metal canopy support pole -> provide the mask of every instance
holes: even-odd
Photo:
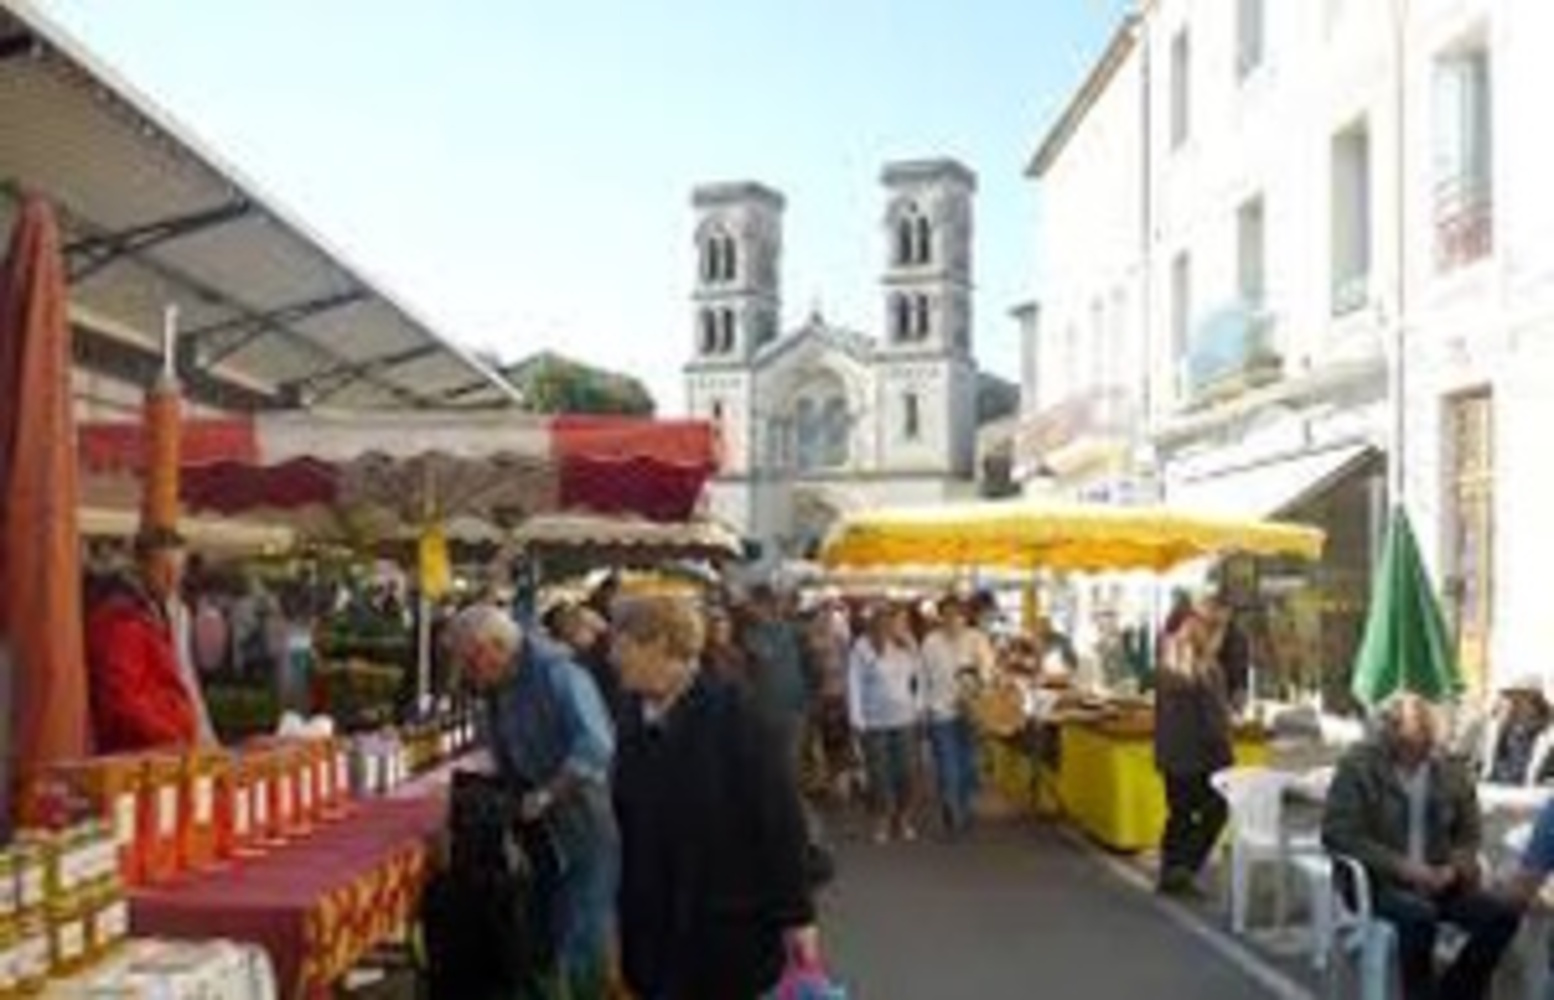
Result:
[[[429,699],[431,675],[431,619],[432,603],[426,587],[426,578],[418,541],[417,551],[418,609],[416,671],[416,713],[420,714]],[[432,523],[437,513],[431,462],[423,459],[423,506],[422,529],[423,534]]]

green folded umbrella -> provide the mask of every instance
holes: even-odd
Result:
[[[1459,693],[1463,688],[1454,648],[1440,607],[1419,554],[1416,539],[1405,511],[1396,507],[1391,516],[1384,554],[1377,570],[1363,640],[1354,665],[1350,690],[1361,703],[1372,707],[1397,691],[1411,691],[1439,703]]]

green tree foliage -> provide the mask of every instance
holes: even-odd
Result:
[[[656,408],[654,400],[640,381],[629,376],[584,364],[551,352],[542,352],[505,368],[502,373],[524,396],[529,409],[537,413],[652,416]]]

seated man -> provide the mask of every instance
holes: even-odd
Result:
[[[1493,972],[1516,931],[1520,915],[1512,903],[1483,890],[1479,863],[1480,817],[1472,776],[1437,752],[1438,733],[1432,707],[1416,695],[1403,694],[1382,707],[1377,736],[1352,748],[1339,764],[1328,797],[1322,832],[1324,845],[1333,853],[1353,858],[1367,870],[1373,888],[1375,913],[1395,926],[1398,935],[1406,1000],[1477,1000],[1487,996]],[[1443,924],[1455,925],[1469,936],[1450,968],[1437,977],[1434,961],[1438,928]]]
[[[1543,761],[1540,774],[1531,774],[1540,740],[1550,725],[1553,712],[1541,689],[1541,684],[1534,679],[1518,681],[1502,689],[1491,729],[1493,740],[1487,748],[1486,775],[1489,781],[1512,785],[1542,782],[1547,775],[1549,763]]]

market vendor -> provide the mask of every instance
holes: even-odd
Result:
[[[134,538],[134,571],[113,581],[89,612],[86,631],[91,701],[96,751],[103,754],[192,745],[200,740],[203,705],[196,678],[181,665],[171,609],[178,598],[185,544],[177,532],[167,528],[144,529]]]

